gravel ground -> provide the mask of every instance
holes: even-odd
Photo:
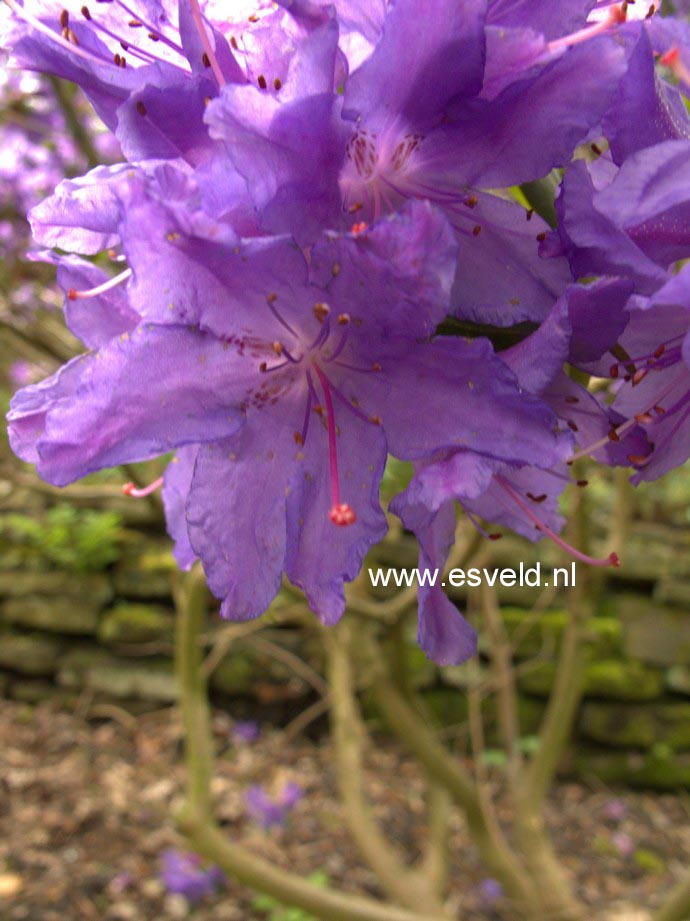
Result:
[[[0,920],[5,921],[109,921],[260,921],[268,916],[254,905],[254,895],[230,880],[226,889],[190,909],[183,897],[167,893],[160,880],[160,856],[165,849],[179,844],[170,818],[180,800],[183,781],[180,728],[175,711],[165,710],[134,718],[121,710],[97,721],[42,705],[35,708],[4,700],[0,704]],[[320,869],[342,889],[376,894],[375,880],[362,865],[347,837],[335,795],[329,742],[301,737],[287,742],[284,732],[263,724],[257,742],[233,742],[232,719],[218,711],[213,720],[219,756],[214,786],[219,819],[229,835],[284,866],[306,875]],[[687,796],[619,792],[569,783],[557,786],[549,802],[548,819],[557,848],[581,898],[590,905],[592,918],[642,921],[690,860],[690,800]],[[425,838],[423,784],[417,768],[393,742],[377,740],[367,757],[368,793],[387,832],[414,857]],[[451,899],[462,921],[512,921],[510,910],[494,898],[459,815],[452,815]],[[284,828],[263,831],[247,814],[244,791],[255,782],[277,790],[287,781],[298,782],[305,792]]]

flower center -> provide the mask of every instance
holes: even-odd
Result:
[[[392,211],[406,198],[413,195],[412,182],[418,162],[415,154],[425,138],[422,134],[401,132],[395,125],[379,133],[360,128],[349,138],[346,149],[346,162],[340,177],[340,185],[345,209],[352,214],[366,207],[373,218],[378,218],[383,211]]]
[[[334,317],[328,304],[320,301],[312,306],[312,313],[319,324],[318,333],[309,340],[307,336],[296,331],[281,315],[276,306],[276,297],[270,293],[266,298],[269,309],[294,340],[289,349],[280,340],[270,344],[270,352],[281,360],[274,364],[262,360],[258,368],[262,375],[293,370],[292,378],[301,377],[306,381],[306,401],[302,429],[294,433],[295,444],[304,446],[308,436],[312,414],[318,415],[327,428],[331,495],[330,519],[336,526],[347,526],[356,522],[357,516],[353,506],[342,500],[339,470],[337,441],[340,431],[336,419],[335,400],[340,403],[359,419],[370,424],[381,425],[380,416],[363,414],[356,399],[349,399],[333,381],[333,377],[340,377],[344,371],[359,373],[378,373],[382,368],[376,363],[368,367],[360,367],[342,359],[349,356],[347,350],[353,325],[350,315],[342,313]],[[256,402],[264,388],[260,388],[253,405],[259,408],[267,401]],[[316,386],[317,382],[322,395],[321,400]],[[280,386],[273,391],[279,392]]]

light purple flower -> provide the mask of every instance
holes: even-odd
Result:
[[[168,892],[184,896],[192,904],[199,902],[206,896],[214,893],[226,883],[225,877],[218,867],[203,868],[201,858],[196,854],[182,852],[176,849],[168,849],[161,856],[161,879]]]
[[[251,817],[264,829],[284,826],[290,811],[300,802],[304,795],[303,789],[293,782],[287,782],[277,796],[270,795],[265,788],[258,784],[249,787],[245,795],[247,810]]]

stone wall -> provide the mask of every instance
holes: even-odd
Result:
[[[135,710],[168,704],[177,698],[172,662],[173,611],[171,590],[175,567],[156,506],[117,498],[117,489],[103,506],[123,517],[112,560],[99,572],[79,572],[78,561],[61,568],[16,540],[11,523],[12,514],[43,516],[56,500],[28,489],[5,498],[0,516],[0,689],[5,695],[30,702],[50,696],[70,706],[107,707],[116,704]],[[577,718],[577,734],[565,768],[583,776],[594,775],[607,782],[666,788],[690,783],[690,529],[637,522],[627,543],[621,568],[607,573],[602,599],[589,633],[585,699]],[[246,708],[277,706],[284,716],[294,715],[311,701],[311,687],[289,664],[294,653],[320,667],[318,653],[309,648],[309,637],[295,628],[274,627],[235,643],[211,674],[211,687],[220,703],[232,697]],[[543,590],[517,587],[499,590],[503,620],[512,639],[518,672],[522,740],[529,751],[553,679],[556,655],[568,615],[563,607],[563,592],[553,592],[546,609],[536,615],[531,607],[544,601]],[[409,653],[416,680],[431,710],[442,724],[461,728],[467,719],[465,694],[469,674],[465,667],[437,669],[425,660],[411,639]],[[492,547],[493,565],[542,564],[547,580],[549,567],[562,564],[551,547],[506,538]],[[416,551],[410,539],[403,537],[383,545],[379,553],[384,564],[416,566]],[[70,501],[87,509],[93,498],[73,490]],[[486,706],[488,746],[493,745],[491,701]],[[461,607],[466,600],[461,590],[448,590]],[[213,631],[225,628],[211,620]]]

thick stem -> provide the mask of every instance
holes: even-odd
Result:
[[[351,629],[349,621],[323,633],[328,654],[331,694],[331,710],[336,771],[348,829],[363,858],[375,874],[382,888],[391,899],[406,907],[442,915],[442,906],[424,880],[407,867],[404,857],[395,846],[382,832],[371,812],[363,791],[362,749],[365,732],[358,710],[354,690],[354,679],[350,657]]]
[[[188,809],[178,816],[178,825],[196,852],[218,865],[230,877],[253,889],[267,894],[284,904],[297,906],[325,921],[444,921],[437,915],[411,912],[404,909],[377,903],[373,900],[317,887],[293,873],[277,868],[272,864],[247,852],[243,846],[229,842],[214,825],[205,821]]]
[[[418,914],[377,903],[373,900],[323,889],[308,882],[298,875],[281,869],[252,854],[241,845],[227,841],[213,820],[210,788],[213,760],[210,712],[202,663],[201,637],[205,626],[208,595],[203,573],[199,565],[181,578],[175,593],[177,615],[176,660],[185,743],[186,764],[188,773],[187,802],[177,817],[178,828],[194,851],[216,864],[232,878],[255,890],[268,894],[283,904],[297,906],[325,921],[446,921],[439,913]]]
[[[515,827],[517,839],[529,872],[539,889],[542,900],[542,909],[548,916],[569,921],[576,921],[584,917],[584,908],[574,900],[568,879],[554,852],[543,818],[543,807],[564,751],[571,737],[573,726],[582,697],[588,653],[584,644],[584,638],[591,611],[591,604],[585,576],[582,572],[576,585],[571,587],[567,605],[570,619],[563,636],[554,684],[539,734],[539,746],[532,760],[522,774],[516,804]],[[577,493],[574,499],[572,524],[577,542],[584,547],[588,532],[583,494]]]
[[[530,909],[534,907],[535,895],[518,859],[511,851],[500,829],[484,813],[472,778],[441,744],[415,711],[383,675],[374,678],[372,689],[375,700],[391,729],[416,756],[435,780],[446,788],[463,811],[471,836],[491,874],[500,881],[506,893],[513,901],[516,911],[527,917],[535,918]]]
[[[208,702],[206,678],[202,669],[203,652],[201,645],[201,638],[206,624],[208,595],[205,579],[200,564],[196,565],[191,571],[183,576],[175,591],[177,620],[176,639],[176,668],[179,688],[181,712],[185,736],[185,750],[187,774],[187,798],[190,807],[202,821],[210,822],[212,817],[211,786],[213,758],[210,710]]]
[[[667,898],[652,916],[652,921],[686,921],[690,916],[690,872],[688,872],[680,881],[672,891]]]
[[[65,120],[67,129],[76,145],[86,160],[89,170],[101,164],[101,159],[95,146],[88,132],[84,127],[74,105],[74,99],[76,87],[71,86],[61,79],[56,77],[50,77],[49,80],[56,100]]]

